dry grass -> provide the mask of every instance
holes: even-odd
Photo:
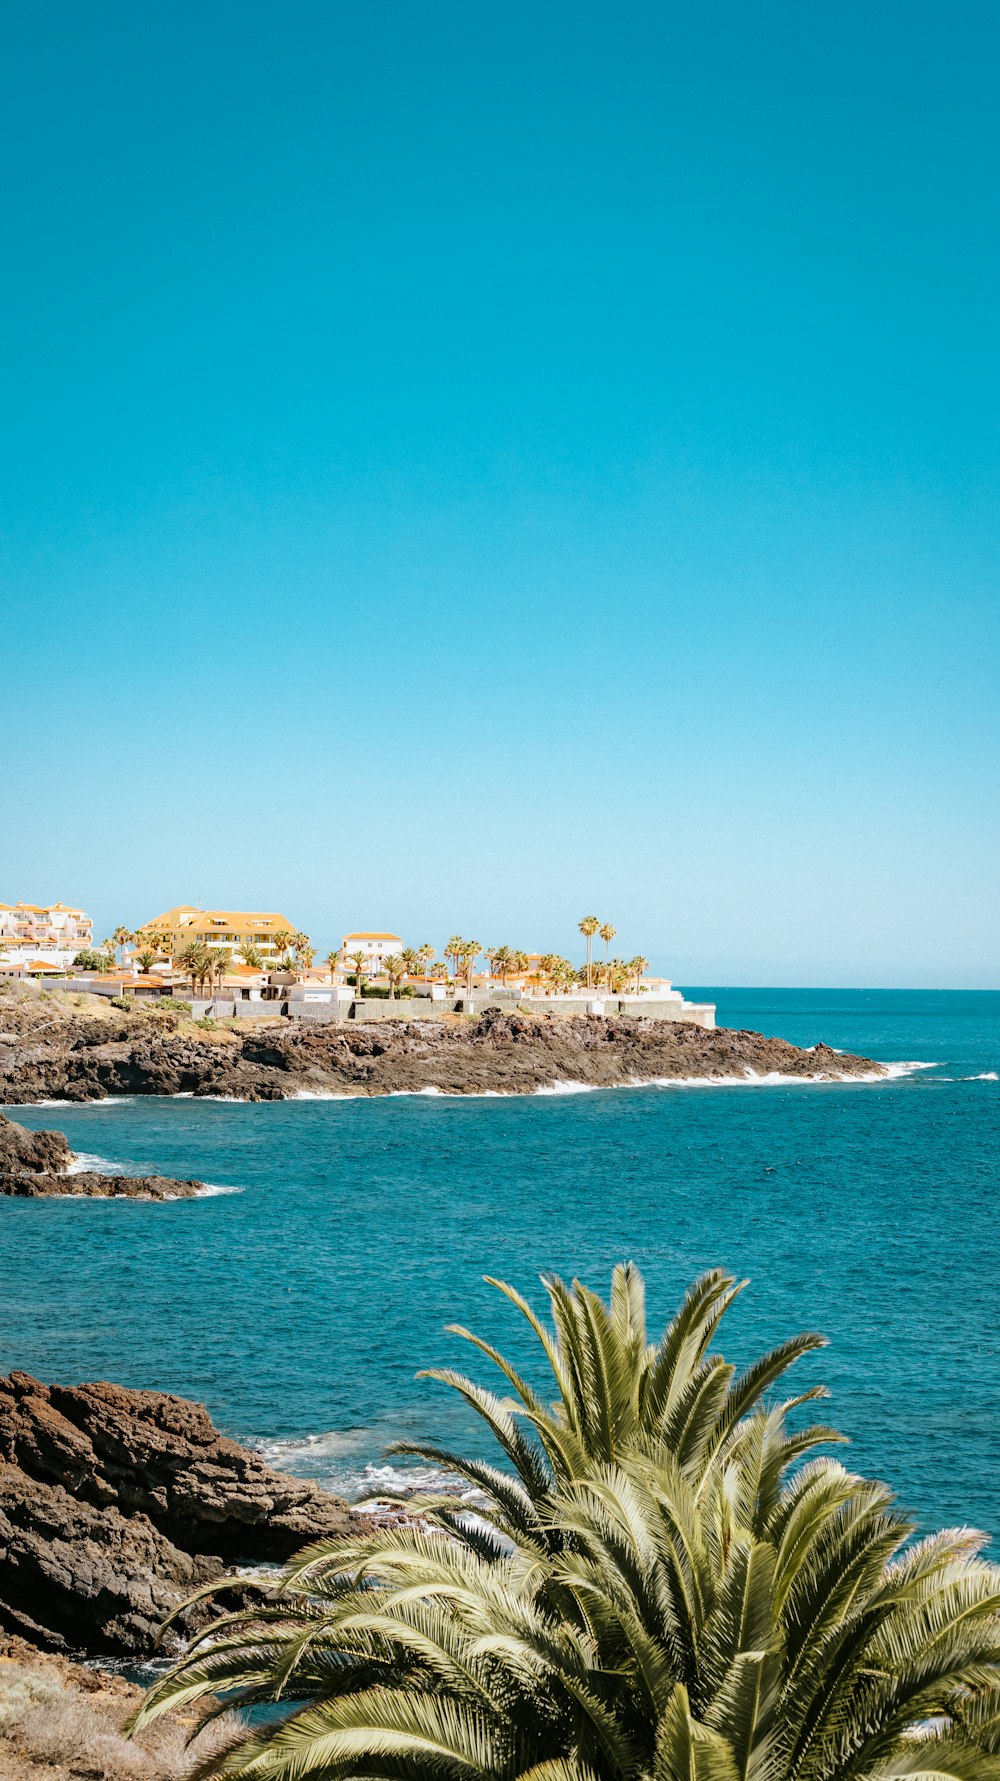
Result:
[[[130,1741],[122,1736],[122,1726],[140,1698],[140,1691],[120,1678],[91,1671],[33,1652],[19,1640],[10,1642],[21,1648],[16,1656],[0,1656],[0,1781],[182,1781],[199,1762],[231,1741],[239,1723],[229,1715],[210,1726],[189,1746],[186,1741],[198,1724],[196,1716],[180,1713],[165,1717]]]

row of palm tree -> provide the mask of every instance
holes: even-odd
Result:
[[[204,941],[191,941],[178,951],[176,947],[176,935],[165,929],[159,930],[143,929],[135,932],[120,924],[98,948],[111,969],[116,963],[116,951],[120,949],[120,966],[125,967],[127,950],[141,942],[141,948],[132,952],[132,958],[146,973],[160,960],[185,968],[204,966],[209,955],[226,961],[227,968],[232,966],[234,959],[255,969],[275,968],[285,971],[310,968],[315,959],[315,951],[304,931],[279,930],[272,936],[274,953],[265,956],[257,944],[247,940],[234,950],[207,945]],[[203,982],[219,976],[218,972],[205,972],[198,980]]]
[[[416,976],[435,978],[450,977],[471,993],[478,961],[484,957],[492,974],[505,988],[509,977],[523,978],[532,963],[527,952],[505,945],[483,949],[479,942],[452,934],[439,961],[430,943],[383,958],[379,972],[388,979],[390,998],[407,980]],[[614,995],[634,984],[637,990],[650,961],[639,954],[629,960],[610,957],[610,944],[617,931],[610,923],[601,924],[596,916],[587,916],[578,924],[588,946],[585,966],[577,967],[560,955],[548,952],[540,957],[535,978],[553,991],[567,993],[581,987],[599,987]],[[233,965],[234,955],[227,949],[206,946],[205,942],[193,941],[175,953],[175,938],[168,930],[135,932],[119,925],[100,947],[110,970],[114,968],[116,949],[120,949],[121,964],[124,969],[127,948],[142,940],[142,948],[132,956],[145,973],[163,958],[188,970],[209,952]],[[257,944],[246,940],[235,950],[235,960],[254,969],[309,970],[317,957],[306,932],[281,930],[272,937],[276,953],[265,955]],[[360,950],[346,956],[360,990],[372,962],[368,954]],[[330,950],[324,960],[332,984],[336,971],[346,962],[342,951]],[[605,961],[593,961],[593,941],[596,934],[605,941]],[[220,974],[213,971],[198,979],[203,982]]]
[[[140,1704],[135,1726],[201,1701],[259,1711],[197,1774],[235,1781],[350,1781],[359,1776],[406,1781],[997,1781],[1000,1776],[1000,1571],[978,1555],[986,1537],[961,1527],[915,1542],[886,1485],[855,1475],[824,1450],[842,1438],[823,1424],[803,1426],[801,1408],[825,1393],[818,1385],[774,1400],[789,1368],[822,1342],[808,1332],[783,1343],[739,1373],[710,1346],[740,1286],[720,1269],[701,1277],[658,1342],[647,1333],[642,1277],[631,1264],[615,1268],[608,1303],[578,1283],[548,1279],[549,1325],[513,1287],[493,1282],[524,1319],[548,1387],[536,1387],[492,1342],[455,1328],[500,1373],[500,1396],[451,1369],[430,1372],[482,1419],[496,1462],[418,1443],[394,1449],[455,1473],[476,1499],[472,1516],[454,1496],[420,1498],[408,1523],[317,1543],[296,1556],[256,1603],[214,1619]],[[202,1592],[245,1586],[240,1578]]]

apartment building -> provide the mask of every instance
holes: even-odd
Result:
[[[77,953],[93,946],[93,920],[82,910],[60,902],[48,905],[33,905],[22,901],[12,905],[0,903],[0,959],[17,964],[35,961],[58,967],[69,966]]]
[[[288,941],[278,944],[278,937],[292,935],[298,930],[281,912],[256,912],[218,909],[204,910],[194,906],[176,906],[137,929],[137,944],[139,948],[157,936],[163,936],[173,956],[192,943],[225,948],[234,952],[244,945],[255,947],[266,962],[278,957]]]

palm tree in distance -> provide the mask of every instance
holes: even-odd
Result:
[[[213,962],[211,950],[203,943],[198,941],[190,941],[178,955],[177,962],[189,977],[194,991],[203,990],[211,975]]]
[[[274,955],[275,959],[288,952],[294,942],[294,936],[290,930],[282,929],[276,931],[271,937],[274,949]]]
[[[335,949],[331,949],[326,956],[325,963],[327,967],[331,988],[334,983],[335,974],[340,962],[340,955],[339,951]]]
[[[461,954],[461,962],[465,975],[465,986],[467,996],[471,996],[473,988],[473,976],[476,962],[480,954],[481,949],[479,941],[470,940],[463,943]]]
[[[405,947],[399,956],[402,960],[405,975],[410,976],[417,973],[420,962],[418,951],[411,947]]]
[[[305,952],[309,951],[314,959],[315,953],[310,944],[309,936],[302,931],[298,931],[292,938],[291,945],[296,956],[300,961]]]
[[[389,1000],[395,999],[396,989],[401,985],[406,974],[405,966],[401,955],[392,954],[385,956],[382,962],[382,969],[387,978],[389,987]]]
[[[155,950],[149,947],[145,947],[134,955],[141,972],[148,975],[157,959],[157,954]]]
[[[617,931],[615,927],[609,923],[604,923],[599,930],[600,936],[605,943],[605,981],[606,981],[608,973],[610,943],[616,935]]]
[[[264,969],[264,958],[256,945],[248,941],[243,941],[237,949],[236,955],[242,963],[253,969],[260,970]]]
[[[224,986],[225,976],[231,968],[233,961],[233,954],[228,947],[212,948],[211,969],[212,975],[220,995]]]
[[[135,933],[124,926],[120,925],[113,930],[112,939],[114,945],[120,948],[120,960],[123,970],[125,963],[125,954],[127,945],[134,943],[136,939]]]
[[[821,1344],[811,1333],[786,1341],[740,1373],[709,1348],[739,1286],[718,1269],[698,1280],[659,1341],[647,1334],[642,1276],[630,1264],[614,1269],[609,1300],[549,1278],[549,1326],[515,1289],[494,1282],[524,1319],[550,1383],[543,1394],[491,1342],[456,1328],[501,1374],[501,1397],[450,1370],[432,1373],[482,1419],[501,1465],[428,1446],[396,1448],[456,1473],[476,1492],[476,1517],[464,1517],[453,1496],[418,1498],[413,1522],[317,1543],[296,1557],[257,1602],[203,1629],[177,1665],[144,1696],[133,1725],[215,1695],[242,1709],[278,1702],[198,1772],[238,1781],[393,1775],[400,1781],[767,1781],[996,1781],[1000,1767],[1000,1572],[977,1556],[985,1537],[961,1527],[906,1546],[913,1531],[884,1485],[856,1476],[818,1449],[840,1439],[832,1429],[789,1420],[821,1387],[772,1401],[790,1366]]]
[[[608,968],[608,984],[612,994],[620,994],[627,986],[629,979],[629,968],[621,958],[615,958],[610,961]]]
[[[586,984],[589,990],[592,986],[592,966],[593,936],[598,932],[600,925],[598,918],[594,916],[587,916],[578,923],[579,929],[586,939]]]
[[[450,937],[444,950],[445,957],[454,960],[454,968],[452,975],[457,984],[459,978],[461,963],[464,954],[465,942],[462,937],[455,934]]]
[[[539,967],[550,988],[553,986],[557,966],[559,962],[558,955],[547,953],[540,956]]]
[[[423,943],[417,950],[418,961],[423,975],[433,975],[432,967],[436,957],[436,948],[429,943]]]
[[[153,948],[157,957],[165,955],[169,964],[173,964],[173,937],[168,930],[139,929],[137,937],[143,941],[149,947]]]
[[[649,965],[649,959],[637,954],[629,963],[630,974],[634,977],[637,995],[640,990],[642,977]]]
[[[492,971],[494,975],[499,976],[502,988],[506,988],[507,976],[513,968],[514,954],[509,946],[502,945],[495,948],[489,956]]]
[[[356,993],[359,998],[363,995],[364,985],[364,970],[368,960],[366,954],[361,948],[349,955],[349,961],[354,967]]]

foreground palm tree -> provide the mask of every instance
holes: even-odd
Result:
[[[258,1607],[218,1619],[146,1697],[134,1723],[220,1692],[232,1704],[290,1703],[197,1772],[203,1776],[338,1781],[361,1776],[423,1781],[901,1781],[999,1781],[1000,1573],[977,1556],[982,1537],[960,1528],[903,1549],[912,1531],[884,1485],[864,1480],[815,1450],[837,1438],[828,1428],[791,1428],[788,1416],[820,1388],[776,1404],[764,1399],[791,1364],[821,1341],[809,1334],[782,1345],[741,1374],[708,1348],[738,1286],[718,1270],[698,1281],[659,1342],[647,1338],[641,1277],[633,1267],[616,1268],[608,1305],[577,1283],[547,1282],[553,1323],[547,1327],[513,1288],[499,1287],[526,1319],[555,1385],[551,1403],[490,1343],[460,1330],[500,1371],[507,1396],[497,1397],[457,1373],[436,1373],[483,1418],[500,1450],[501,1466],[432,1449],[409,1449],[454,1469],[482,1495],[471,1523],[451,1498],[423,1501],[420,1522],[315,1545],[295,1558]]]

